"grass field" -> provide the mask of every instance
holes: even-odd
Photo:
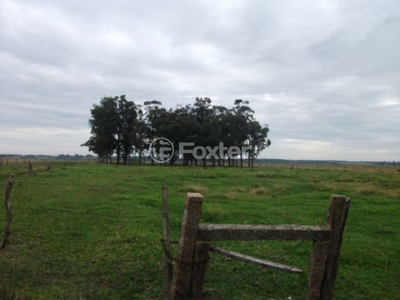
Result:
[[[168,185],[172,236],[174,240],[179,238],[185,193],[192,191],[201,193],[204,197],[202,223],[279,224],[320,225],[324,223],[330,194],[344,194],[352,199],[343,242],[338,275],[334,295],[334,299],[400,299],[400,167],[340,165],[267,165],[254,168],[221,168],[103,165],[94,163],[66,164],[54,164],[48,172],[45,165],[33,165],[36,175],[28,174],[28,165],[0,166],[1,187],[5,189],[9,172],[16,173],[16,178],[12,193],[12,208],[14,216],[9,244],[0,254],[0,299],[162,299],[162,250],[161,185]],[[206,281],[206,299],[283,299],[290,296],[294,299],[305,299],[311,242],[220,242],[212,244],[234,251],[302,268],[306,271],[301,275],[283,273],[242,263],[211,254]],[[3,207],[0,212],[0,230],[6,221]]]

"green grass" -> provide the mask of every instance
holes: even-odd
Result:
[[[14,216],[9,244],[0,254],[0,299],[161,299],[162,275],[162,250],[161,185],[168,185],[172,239],[179,239],[185,192],[200,192],[204,197],[202,223],[287,224],[320,225],[324,223],[330,194],[343,194],[353,199],[345,231],[334,299],[399,299],[400,280],[400,173],[397,167],[337,166],[300,166],[272,165],[254,168],[219,168],[148,166],[119,166],[90,163],[68,164],[56,163],[47,171],[44,165],[33,165],[36,175],[28,174],[28,165],[0,166],[0,179],[4,189],[9,172],[16,173],[16,178],[12,193],[12,209]],[[212,254],[208,267],[205,289],[207,299],[283,299],[290,296],[294,299],[305,299],[311,243],[263,241],[259,242],[217,242],[212,244],[231,250],[303,268],[306,272],[301,275],[287,274],[242,263]],[[6,219],[2,208],[0,214],[0,230]]]

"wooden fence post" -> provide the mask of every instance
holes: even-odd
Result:
[[[14,183],[14,174],[10,174],[6,189],[5,203],[6,215],[7,218],[4,232],[4,236],[0,247],[0,251],[4,249],[6,245],[11,232],[10,227],[12,220],[13,216],[11,212],[11,201],[10,199],[12,187]]]
[[[346,222],[351,200],[345,196],[337,195],[332,195],[330,199],[330,204],[327,219],[327,224],[331,232],[329,243],[329,248],[327,251],[327,255],[326,266],[321,288],[321,293],[320,300],[331,300],[333,295],[333,291],[338,269],[338,263],[340,254],[340,250],[342,242],[342,238]]]
[[[170,299],[171,287],[172,278],[173,270],[172,259],[170,256],[170,238],[169,223],[168,200],[168,193],[166,185],[162,185],[162,205],[163,227],[163,236],[162,243],[164,251],[163,260],[164,279],[163,280],[163,299],[166,300]]]
[[[305,298],[308,300],[319,300],[321,295],[321,287],[324,276],[326,266],[326,262],[328,253],[329,242],[325,241],[313,241],[311,253],[310,267],[308,281],[307,297]]]
[[[203,290],[206,273],[206,270],[209,259],[209,247],[210,247],[209,243],[199,241],[196,245],[194,260],[194,264],[192,277],[191,290],[191,299],[198,300],[203,299]]]
[[[202,208],[203,196],[198,193],[187,193],[184,213],[181,232],[181,238],[179,242],[178,257],[175,267],[171,289],[171,296],[173,300],[185,298],[189,296],[190,292],[192,277],[193,262],[197,241],[197,233],[202,213]]]

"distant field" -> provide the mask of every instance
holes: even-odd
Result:
[[[343,194],[351,198],[352,202],[345,232],[334,299],[400,299],[400,166],[314,165],[267,164],[253,168],[235,168],[103,165],[94,163],[52,163],[50,170],[39,162],[33,165],[34,174],[29,174],[27,163],[0,167],[1,189],[5,189],[8,173],[16,173],[16,179],[12,194],[12,208],[14,216],[10,243],[0,255],[0,299],[161,299],[162,287],[162,251],[161,186],[166,183],[169,193],[171,227],[173,238],[178,240],[186,192],[195,191],[204,195],[202,223],[284,224],[320,225],[324,223],[330,194]],[[206,281],[206,299],[283,299],[290,296],[294,299],[305,299],[311,242],[272,242],[219,242],[214,245],[246,254],[302,268],[306,274],[299,275],[283,273],[242,263],[211,254]],[[5,212],[0,208],[0,231],[5,223]]]

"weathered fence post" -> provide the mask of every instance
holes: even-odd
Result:
[[[351,200],[345,196],[337,195],[332,195],[330,199],[330,204],[327,219],[327,224],[331,232],[324,277],[321,289],[321,300],[331,300],[333,295],[333,291],[338,269],[338,263],[340,254],[340,250],[342,242],[342,238],[347,218]]]
[[[325,270],[326,266],[326,262],[328,253],[329,241],[316,241],[314,240],[312,245],[310,266],[308,282],[307,300],[319,300],[321,295],[321,288]]]
[[[202,208],[203,196],[198,193],[187,193],[184,213],[181,232],[181,238],[179,242],[178,257],[175,267],[173,276],[173,280],[171,288],[171,296],[173,300],[182,299],[189,296],[190,292],[192,277],[192,270],[197,241],[197,234],[202,212]]]
[[[162,187],[162,205],[163,227],[163,236],[162,243],[164,252],[163,259],[163,268],[164,272],[163,287],[163,299],[166,300],[170,299],[171,287],[172,278],[173,272],[172,258],[170,256],[170,238],[169,223],[168,200],[168,193],[167,188],[164,184]]]
[[[209,259],[209,247],[210,247],[209,243],[205,242],[197,241],[196,248],[194,258],[192,275],[191,292],[191,299],[199,300],[203,299],[203,291],[206,273],[206,270]]]
[[[0,251],[4,249],[6,245],[11,232],[10,227],[12,220],[13,216],[11,212],[11,202],[10,198],[12,187],[14,183],[14,174],[10,174],[10,175],[6,188],[5,202],[6,216],[6,222],[3,239],[0,247]]]

